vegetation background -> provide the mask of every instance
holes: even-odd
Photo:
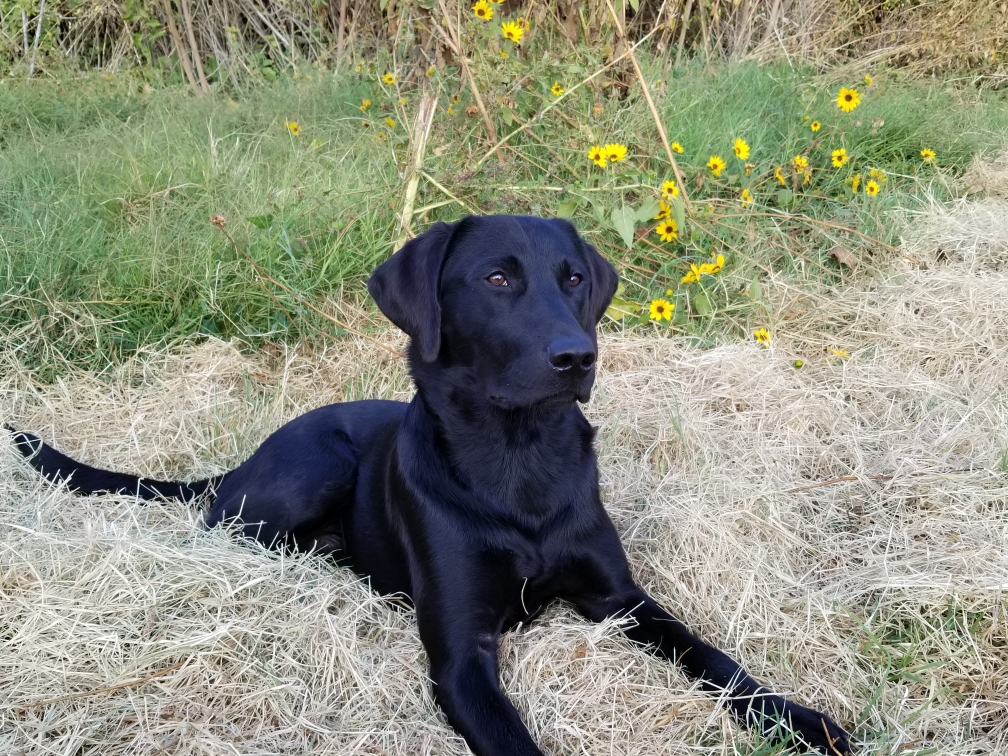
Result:
[[[346,330],[337,306],[363,305],[360,281],[408,230],[471,211],[558,214],[571,217],[619,267],[626,283],[617,317],[641,325],[656,297],[677,306],[667,324],[708,342],[719,334],[745,335],[768,325],[758,280],[774,269],[831,282],[890,254],[901,230],[893,209],[937,193],[979,153],[1000,146],[1006,121],[1002,100],[1008,20],[1003,3],[986,0],[850,2],[835,0],[672,0],[609,4],[604,0],[484,3],[494,18],[478,18],[471,7],[429,0],[364,2],[171,1],[0,2],[0,149],[0,242],[5,258],[4,334],[27,345],[24,357],[51,378],[65,362],[99,369],[145,345],[207,335],[239,337],[252,346],[269,341],[323,339]],[[686,191],[669,210],[682,227],[671,245],[652,233],[663,181],[682,179]],[[714,178],[705,166],[711,154],[729,157],[735,138],[744,139],[754,154]],[[628,157],[602,171],[586,157],[593,143],[628,145]],[[436,97],[430,136],[418,152],[415,131],[423,96]],[[682,276],[720,254],[728,256],[724,273],[683,286]],[[863,104],[847,115],[832,103],[840,86],[859,87]],[[863,195],[873,169],[893,178],[871,202]],[[502,24],[527,18],[520,46],[504,38]],[[808,182],[792,185],[796,155],[812,160]],[[831,152],[842,147],[851,159],[840,171],[831,167]],[[676,176],[664,140],[681,143]],[[210,224],[212,214],[226,219],[228,239]],[[921,149],[938,150],[938,160],[924,164]],[[743,189],[756,206],[739,207]],[[772,177],[782,165],[789,183]]]
[[[410,396],[400,337],[371,305],[362,285],[369,271],[410,234],[473,211],[567,216],[619,268],[624,286],[605,320],[598,389],[586,411],[596,426],[605,497],[641,581],[696,628],[775,686],[835,714],[870,754],[1007,753],[1008,384],[1008,163],[1000,157],[1008,140],[1008,13],[1004,2],[896,0],[532,0],[466,4],[436,0],[15,0],[0,0],[0,400],[7,422],[33,430],[89,462],[161,476],[213,474],[234,466],[284,420],[327,401]],[[0,456],[0,750],[15,753],[466,753],[434,709],[412,620],[348,575],[305,557],[278,557],[206,532],[187,507],[143,508],[127,497],[78,498],[39,483],[8,448]],[[503,640],[502,681],[540,741],[555,753],[773,753],[775,749],[733,726],[710,698],[620,638],[616,626],[591,627],[557,607],[540,624]]]

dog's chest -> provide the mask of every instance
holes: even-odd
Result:
[[[507,611],[509,624],[529,618],[537,613],[556,597],[564,592],[564,587],[569,581],[573,559],[572,555],[577,553],[577,537],[562,525],[559,529],[547,529],[535,534],[513,533],[497,552],[500,566],[504,568],[501,577],[501,587],[507,586],[502,592],[508,606]]]

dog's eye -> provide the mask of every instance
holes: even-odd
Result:
[[[496,272],[492,274],[486,279],[491,283],[496,286],[509,286],[508,282],[504,274],[500,272]]]
[[[568,282],[571,287],[575,287],[579,285],[583,280],[581,275],[577,274],[573,274],[569,277]]]

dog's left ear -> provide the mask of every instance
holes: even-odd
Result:
[[[616,292],[619,281],[618,275],[615,269],[597,250],[594,246],[581,239],[582,244],[591,279],[591,287],[589,295],[589,309],[593,322],[597,325],[602,318]]]
[[[411,338],[424,362],[433,362],[440,351],[441,310],[439,293],[441,272],[455,225],[437,222],[422,234],[411,240],[374,270],[367,284],[368,291],[383,313]]]

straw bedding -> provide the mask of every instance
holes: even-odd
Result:
[[[1008,206],[993,192],[985,202],[934,209],[906,251],[916,261],[853,285],[809,292],[781,280],[767,284],[775,328],[771,349],[740,342],[700,352],[681,339],[619,334],[603,337],[598,387],[586,414],[597,425],[603,493],[641,583],[700,634],[742,660],[758,678],[854,727],[869,753],[1008,753],[1008,483],[1004,473],[1008,436]],[[433,703],[412,612],[377,597],[352,575],[313,558],[276,555],[201,526],[198,513],[182,505],[142,506],[127,497],[77,497],[38,481],[3,441],[0,452],[0,752],[16,754],[467,754]],[[3,420],[35,431],[88,462],[152,476],[204,476],[234,466],[280,423],[316,405],[368,396],[409,398],[404,366],[368,341],[345,341],[311,357],[280,350],[249,356],[220,341],[141,357],[106,375],[73,375],[53,385],[35,385],[11,360],[0,383]],[[502,639],[501,682],[543,748],[554,754],[750,754],[760,743],[672,666],[627,643],[614,623],[593,627],[559,604],[532,626]],[[850,360],[830,355],[829,347],[848,350]]]

